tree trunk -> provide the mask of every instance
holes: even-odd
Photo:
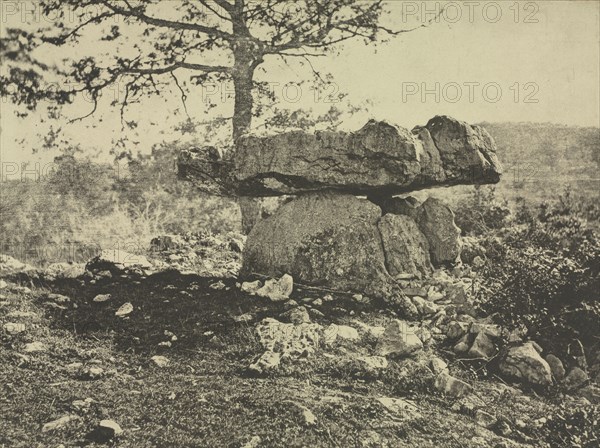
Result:
[[[235,62],[233,76],[235,99],[234,112],[232,121],[233,129],[233,140],[236,147],[239,139],[242,135],[250,129],[252,118],[253,99],[252,94],[252,90],[254,70],[260,61],[248,59],[249,50],[242,45],[239,51],[235,53]],[[249,197],[240,197],[238,201],[240,207],[242,219],[242,232],[247,235],[257,222],[261,219],[262,213],[262,205],[260,199]]]

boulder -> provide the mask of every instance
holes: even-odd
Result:
[[[540,355],[532,343],[528,342],[520,346],[511,348],[499,365],[500,372],[507,376],[521,380],[534,385],[546,386],[552,384],[552,372],[548,364]]]
[[[552,354],[548,354],[545,359],[549,365],[552,373],[554,377],[557,381],[561,381],[565,376],[566,371],[562,362],[558,357]]]
[[[433,270],[429,255],[429,245],[426,238],[421,232],[413,219],[407,216],[388,214],[381,218],[378,225],[382,240],[387,270],[392,277],[407,273],[422,276],[428,276]]]
[[[430,197],[420,206],[417,212],[416,222],[429,243],[430,254],[432,263],[436,266],[451,264],[455,262],[459,259],[462,247],[461,234],[461,230],[456,225],[454,221],[454,213],[448,206],[438,199]]]
[[[464,184],[497,183],[502,170],[495,154],[495,143],[483,128],[465,123],[446,116],[437,116],[428,122],[426,126],[415,128],[412,132],[388,123],[371,120],[357,132],[323,131],[312,133],[294,131],[268,136],[246,135],[239,139],[235,149],[223,159],[213,147],[181,151],[178,161],[178,172],[181,177],[191,180],[202,190],[214,194],[257,197],[266,196],[293,195],[320,190],[333,189],[354,194],[384,197],[426,188]]]
[[[381,208],[366,200],[350,195],[331,193],[314,193],[301,196],[283,206],[272,216],[259,222],[252,230],[245,244],[241,275],[261,274],[272,278],[288,273],[301,284],[324,286],[341,290],[353,290],[369,294],[383,296],[393,282],[386,269],[384,251],[377,224],[381,216]]]

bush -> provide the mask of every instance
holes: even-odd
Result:
[[[483,235],[491,230],[503,228],[506,224],[506,221],[510,214],[510,210],[506,201],[499,201],[496,197],[496,191],[494,186],[475,186],[466,199],[459,201],[455,207],[455,222],[462,231],[462,235]]]
[[[580,339],[588,349],[597,345],[597,330],[600,326],[600,305],[598,301],[600,254],[600,245],[595,232],[587,228],[587,221],[576,207],[564,208],[564,202],[559,200],[555,205],[543,204],[536,213],[522,213],[523,225],[504,230],[503,245],[499,247],[492,237],[481,240],[486,250],[487,262],[480,273],[482,287],[479,293],[479,306],[486,314],[495,314],[502,323],[513,328],[525,326],[528,330],[528,336],[545,343],[558,353],[563,352],[567,344],[574,339]]]

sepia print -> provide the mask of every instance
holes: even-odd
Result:
[[[0,448],[132,447],[349,447],[590,448],[600,446],[600,175],[600,1],[209,0],[0,0]]]

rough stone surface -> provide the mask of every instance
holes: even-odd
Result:
[[[456,225],[454,221],[454,213],[448,206],[438,199],[430,197],[419,208],[416,220],[420,230],[425,236],[429,244],[431,260],[434,265],[438,266],[456,262],[460,255],[462,247],[461,236],[460,238],[461,230]]]
[[[423,343],[416,333],[415,329],[411,328],[406,322],[399,320],[395,320],[387,326],[384,333],[378,341],[375,351],[378,356],[386,356],[390,355],[402,357],[411,355],[423,349]]]
[[[323,329],[320,325],[313,323],[292,324],[283,323],[271,318],[266,318],[256,326],[256,331],[260,343],[265,350],[273,352],[279,353],[282,358],[288,357],[293,358],[310,355],[316,350],[322,338],[323,333]]]
[[[526,382],[535,385],[548,385],[552,384],[552,373],[549,365],[540,355],[533,345],[529,342],[520,346],[511,348],[508,352],[506,356],[501,362],[499,366],[501,372],[506,375]]]
[[[545,359],[549,365],[552,372],[552,374],[557,381],[561,381],[565,376],[566,371],[562,362],[558,357],[552,354],[548,354]]]
[[[386,270],[384,253],[377,225],[382,213],[379,207],[364,199],[332,193],[316,193],[302,196],[284,205],[272,216],[258,223],[247,238],[241,275],[260,274],[273,277],[288,273],[301,284],[322,285],[341,290],[355,290],[382,295],[382,291],[390,285],[391,278]]]
[[[441,372],[435,379],[434,387],[438,390],[448,395],[455,397],[459,397],[463,396],[467,394],[472,390],[471,386],[463,381],[456,378],[452,376],[445,372]]]
[[[429,255],[429,245],[426,238],[421,232],[413,219],[408,216],[401,215],[387,214],[380,220],[378,225],[382,240],[387,269],[390,275],[394,277],[400,274],[408,273],[423,276],[430,274],[433,270]]]
[[[423,127],[417,127],[412,132],[385,122],[370,121],[357,132],[322,131],[311,134],[299,130],[265,137],[248,135],[239,140],[235,150],[222,159],[215,147],[182,151],[178,161],[179,175],[195,182],[202,190],[215,194],[225,194],[239,196],[274,196],[329,189],[358,194],[388,196],[430,187],[463,184],[494,183],[499,181],[502,170],[495,154],[495,144],[487,132],[479,126],[473,126],[446,116],[436,116]]]

